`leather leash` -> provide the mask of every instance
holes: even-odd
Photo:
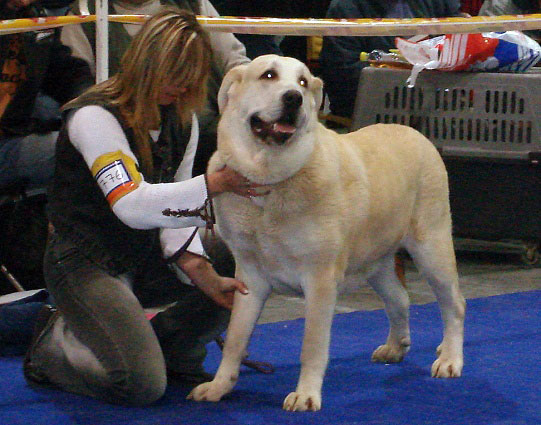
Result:
[[[274,373],[275,370],[273,365],[267,362],[264,362],[249,360],[246,358],[241,361],[241,364],[257,371],[265,374],[269,374]],[[224,343],[224,339],[220,336],[215,339],[215,340],[219,347],[221,351],[223,351]]]

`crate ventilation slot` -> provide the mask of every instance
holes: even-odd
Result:
[[[523,116],[518,119],[516,116],[525,114],[524,99],[514,91],[496,90],[484,90],[484,112],[492,114],[516,114],[514,117],[467,118],[463,116],[441,116],[442,111],[454,111],[474,116],[476,91],[472,89],[452,88],[436,89],[431,100],[425,94],[423,88],[408,88],[395,86],[392,90],[387,92],[384,99],[386,113],[376,113],[375,122],[380,123],[396,123],[410,126],[420,131],[430,139],[500,143],[527,144],[532,143],[532,121]],[[422,112],[423,108],[434,111],[431,115]],[[417,111],[418,115],[411,113]]]

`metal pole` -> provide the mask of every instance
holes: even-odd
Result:
[[[24,292],[25,290],[19,282],[9,271],[3,264],[0,264],[0,269],[2,273],[7,279],[15,288],[18,292]]]
[[[108,55],[108,0],[96,0],[96,84],[105,81],[108,77],[109,72]]]

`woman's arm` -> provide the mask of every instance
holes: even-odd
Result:
[[[216,62],[224,74],[235,66],[251,61],[246,55],[246,50],[244,46],[232,33],[214,32],[209,32],[210,39],[214,58]],[[200,2],[201,6],[201,15],[210,16],[219,16],[218,12],[208,0],[203,0]]]
[[[111,113],[99,106],[86,106],[74,112],[68,122],[68,132],[72,143],[82,156],[108,201],[115,215],[128,226],[140,229],[146,229],[160,227],[170,227],[174,228],[206,225],[200,216],[181,217],[167,216],[162,213],[166,209],[194,211],[203,206],[208,197],[204,176],[180,182],[153,184],[146,182],[143,175],[138,171],[138,162],[119,123]]]
[[[210,216],[209,211],[205,210],[209,197],[225,192],[233,192],[241,196],[257,196],[254,189],[259,186],[250,182],[244,177],[230,168],[226,167],[208,176],[208,186],[204,175],[178,182],[151,184],[146,181],[138,169],[138,162],[118,121],[111,113],[99,106],[92,105],[84,107],[74,112],[69,118],[68,131],[71,142],[81,154],[116,216],[129,227],[140,229],[161,228],[176,228],[196,226],[201,227],[207,224],[203,215]],[[182,211],[181,215],[164,215],[165,210]]]
[[[193,254],[189,252],[185,252],[176,262],[180,269],[190,278],[191,282],[222,307],[229,309],[233,307],[234,294],[237,290],[244,295],[248,294],[248,290],[244,283],[236,279],[218,275],[211,264],[204,258]]]

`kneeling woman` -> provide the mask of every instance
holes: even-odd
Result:
[[[208,36],[191,13],[167,10],[148,19],[123,57],[120,73],[93,87],[64,107],[65,122],[58,141],[55,175],[49,191],[49,218],[54,229],[48,241],[44,264],[47,286],[55,301],[57,310],[49,309],[38,321],[33,341],[24,362],[25,377],[29,383],[46,385],[120,404],[143,405],[153,402],[163,395],[169,377],[180,377],[196,383],[207,378],[201,366],[206,353],[203,345],[224,330],[235,291],[247,292],[243,282],[219,275],[208,260],[196,229],[212,222],[211,197],[230,190],[241,196],[255,196],[254,185],[228,167],[210,175],[190,178],[198,137],[198,127],[195,113],[203,105],[211,55]],[[149,321],[143,306],[177,302]]]

